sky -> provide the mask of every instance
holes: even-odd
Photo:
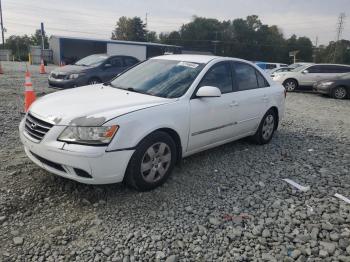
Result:
[[[336,38],[336,31],[338,18],[341,12],[348,12],[344,27],[342,39],[350,39],[350,0],[222,0],[97,0],[0,0],[2,4],[4,25],[6,29],[5,38],[11,35],[31,34],[40,26],[40,22],[44,22],[47,35],[79,36],[98,38],[109,38],[118,18],[122,16],[140,16],[145,22],[146,12],[148,17],[147,29],[161,33],[179,29],[182,24],[190,22],[194,15],[223,20],[242,18],[253,14],[258,15],[264,24],[277,25],[288,39],[293,33],[299,36],[307,36],[315,43],[318,37],[318,44],[326,44]]]

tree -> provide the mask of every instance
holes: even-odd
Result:
[[[31,41],[33,45],[41,46],[42,42],[41,44],[41,30],[39,29],[38,28],[32,36],[31,34]],[[48,38],[45,33],[44,38],[44,47],[45,49],[49,47]]]
[[[17,60],[26,60],[28,57],[29,50],[29,46],[33,44],[32,41],[31,37],[27,35],[20,36],[14,35],[12,35],[6,39],[5,48],[10,49]]]
[[[146,27],[140,17],[126,18],[128,17],[123,16],[121,17],[120,17],[116,24],[116,27],[112,33],[112,39],[117,40],[139,41],[144,42],[146,41],[147,30],[144,28]]]
[[[156,32],[154,31],[148,31],[146,34],[146,38],[148,42],[158,42],[158,37]]]

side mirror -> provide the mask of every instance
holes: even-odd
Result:
[[[305,74],[309,73],[309,71],[307,70],[303,70],[302,73]]]
[[[221,96],[221,92],[219,88],[212,86],[203,86],[199,88],[196,94],[197,97],[219,97]]]

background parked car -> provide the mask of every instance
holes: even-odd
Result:
[[[306,62],[298,62],[300,63],[295,63],[288,66],[288,67],[293,69],[303,66],[312,65],[316,63]]]
[[[323,80],[318,82],[314,84],[314,91],[315,91],[321,94],[325,94],[337,99],[339,99],[350,98],[350,73],[347,74],[335,79]]]
[[[296,68],[289,72],[279,73],[274,75],[273,80],[279,83],[283,84],[287,91],[293,91],[298,88],[308,88],[312,89],[312,86],[318,81],[336,78],[350,72],[350,65],[326,64],[316,64],[314,65],[309,65]]]
[[[285,67],[289,67],[288,66],[287,64],[275,63],[258,62],[254,63],[266,72],[271,72],[271,70],[273,70],[277,68]]]
[[[64,88],[69,88],[100,83],[108,81],[120,73],[139,62],[139,60],[133,57],[127,56],[112,56],[105,54],[95,54],[86,57],[76,62],[75,64],[62,67],[56,69],[51,72],[48,79],[49,85],[53,87]]]
[[[279,67],[281,68],[277,68],[270,71],[270,76],[273,78],[274,77],[276,73],[288,72],[292,70],[293,70],[293,68],[287,67]]]

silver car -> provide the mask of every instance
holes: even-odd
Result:
[[[275,73],[273,79],[275,81],[282,84],[286,89],[288,91],[293,91],[296,89],[305,87],[311,89],[314,84],[319,81],[337,78],[345,74],[350,72],[350,65],[332,64],[315,64],[313,65],[308,65],[299,67],[289,72]]]

